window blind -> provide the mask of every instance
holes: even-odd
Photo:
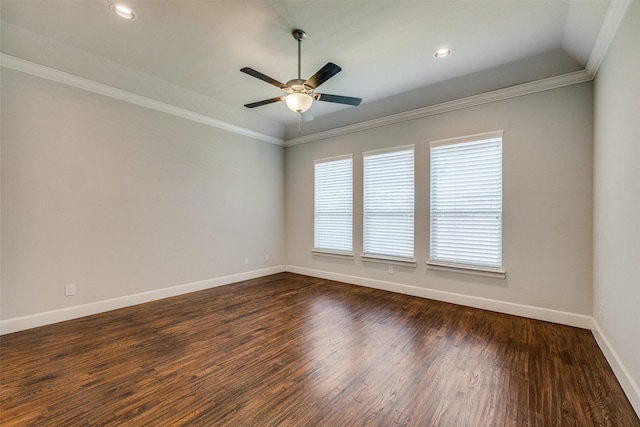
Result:
[[[502,135],[465,142],[448,141],[431,143],[430,218],[430,262],[466,266],[472,268],[495,270],[502,270]]]
[[[365,256],[388,258],[395,258],[414,261],[414,147],[363,153],[364,189],[364,207],[363,243]]]
[[[353,163],[352,156],[325,160],[315,161],[314,182],[314,250],[324,252],[331,252],[352,254],[353,202]]]

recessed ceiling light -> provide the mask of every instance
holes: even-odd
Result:
[[[443,58],[448,56],[452,53],[451,49],[447,48],[443,48],[435,52],[434,56],[437,58]]]
[[[110,9],[111,9],[113,13],[125,19],[129,19],[130,20],[135,19],[135,14],[132,10],[125,6],[118,4],[114,4],[116,3],[110,5]]]

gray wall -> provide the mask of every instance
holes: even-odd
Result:
[[[299,271],[330,272],[349,277],[397,283],[409,289],[423,288],[590,316],[592,309],[592,169],[593,116],[592,83],[571,86],[341,136],[286,148],[287,260],[290,267]],[[486,132],[504,130],[503,150],[504,232],[503,254],[507,276],[506,280],[427,270],[429,225],[428,221],[429,163],[428,142],[436,140]],[[418,267],[394,266],[394,275],[387,274],[387,265],[363,261],[359,256],[362,252],[362,152],[407,144],[416,145],[416,197],[415,252]],[[354,240],[355,260],[346,260],[312,254],[313,240],[313,160],[348,153],[354,153]]]
[[[284,148],[6,69],[2,69],[2,252],[1,319],[10,319],[102,301],[285,264],[284,237]],[[77,285],[77,296],[64,297],[63,286],[69,283]]]
[[[594,221],[594,317],[602,332],[627,372],[616,371],[636,409],[640,414],[640,55],[640,2],[632,2],[602,65],[595,80]],[[601,313],[601,303],[605,307]],[[625,376],[630,381],[625,383]]]
[[[592,125],[592,84],[586,83],[287,148],[286,157],[283,148],[5,69],[2,84],[2,319],[8,319],[282,265],[392,282],[417,288],[438,290],[590,316],[592,308]],[[355,253],[362,252],[361,152],[406,144],[416,144],[416,268],[396,266],[394,274],[388,276],[386,264],[313,256],[313,159],[355,152]],[[426,270],[428,231],[428,141],[504,129],[504,263],[508,274],[505,280]],[[77,296],[66,299],[61,291],[65,283],[77,284]]]

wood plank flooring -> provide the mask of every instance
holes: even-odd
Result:
[[[0,337],[0,424],[4,426],[56,426],[115,425],[277,426],[640,426],[640,422],[589,331],[288,273],[283,273],[12,334]]]

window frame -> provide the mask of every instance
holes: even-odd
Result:
[[[353,178],[354,169],[353,154],[347,154],[345,155],[335,156],[327,158],[319,159],[314,160],[313,199],[314,206],[313,209],[314,214],[313,237],[313,246],[312,253],[321,255],[343,257],[354,257],[353,245],[354,241],[353,204]],[[350,195],[349,199],[350,203],[349,217],[350,233],[349,239],[351,248],[347,250],[325,247],[317,247],[318,221],[318,192],[317,169],[318,165],[339,162],[349,160],[350,164],[350,175],[348,184]]]
[[[504,213],[503,204],[504,200],[503,159],[503,151],[504,131],[491,132],[429,142],[429,161],[430,171],[429,194],[429,258],[427,262],[427,269],[434,270],[447,271],[472,274],[489,277],[506,279],[506,272],[504,268],[504,258],[503,254],[504,236]],[[433,192],[434,194],[434,176],[433,149],[436,147],[494,140],[500,139],[500,154],[499,172],[500,180],[499,184],[500,188],[499,231],[499,250],[500,266],[491,266],[461,262],[449,261],[438,259],[433,259],[434,219]]]
[[[362,207],[363,211],[362,234],[362,245],[363,251],[360,257],[365,261],[391,263],[401,265],[415,266],[415,200],[415,145],[410,145],[400,146],[377,150],[368,151],[362,153],[363,164],[362,165]],[[367,157],[371,157],[379,155],[404,152],[402,151],[412,151],[411,175],[412,191],[412,210],[410,214],[411,220],[411,233],[412,237],[411,246],[411,256],[402,256],[391,253],[387,253],[368,251],[367,232],[368,219],[367,218],[370,212],[367,208]]]

